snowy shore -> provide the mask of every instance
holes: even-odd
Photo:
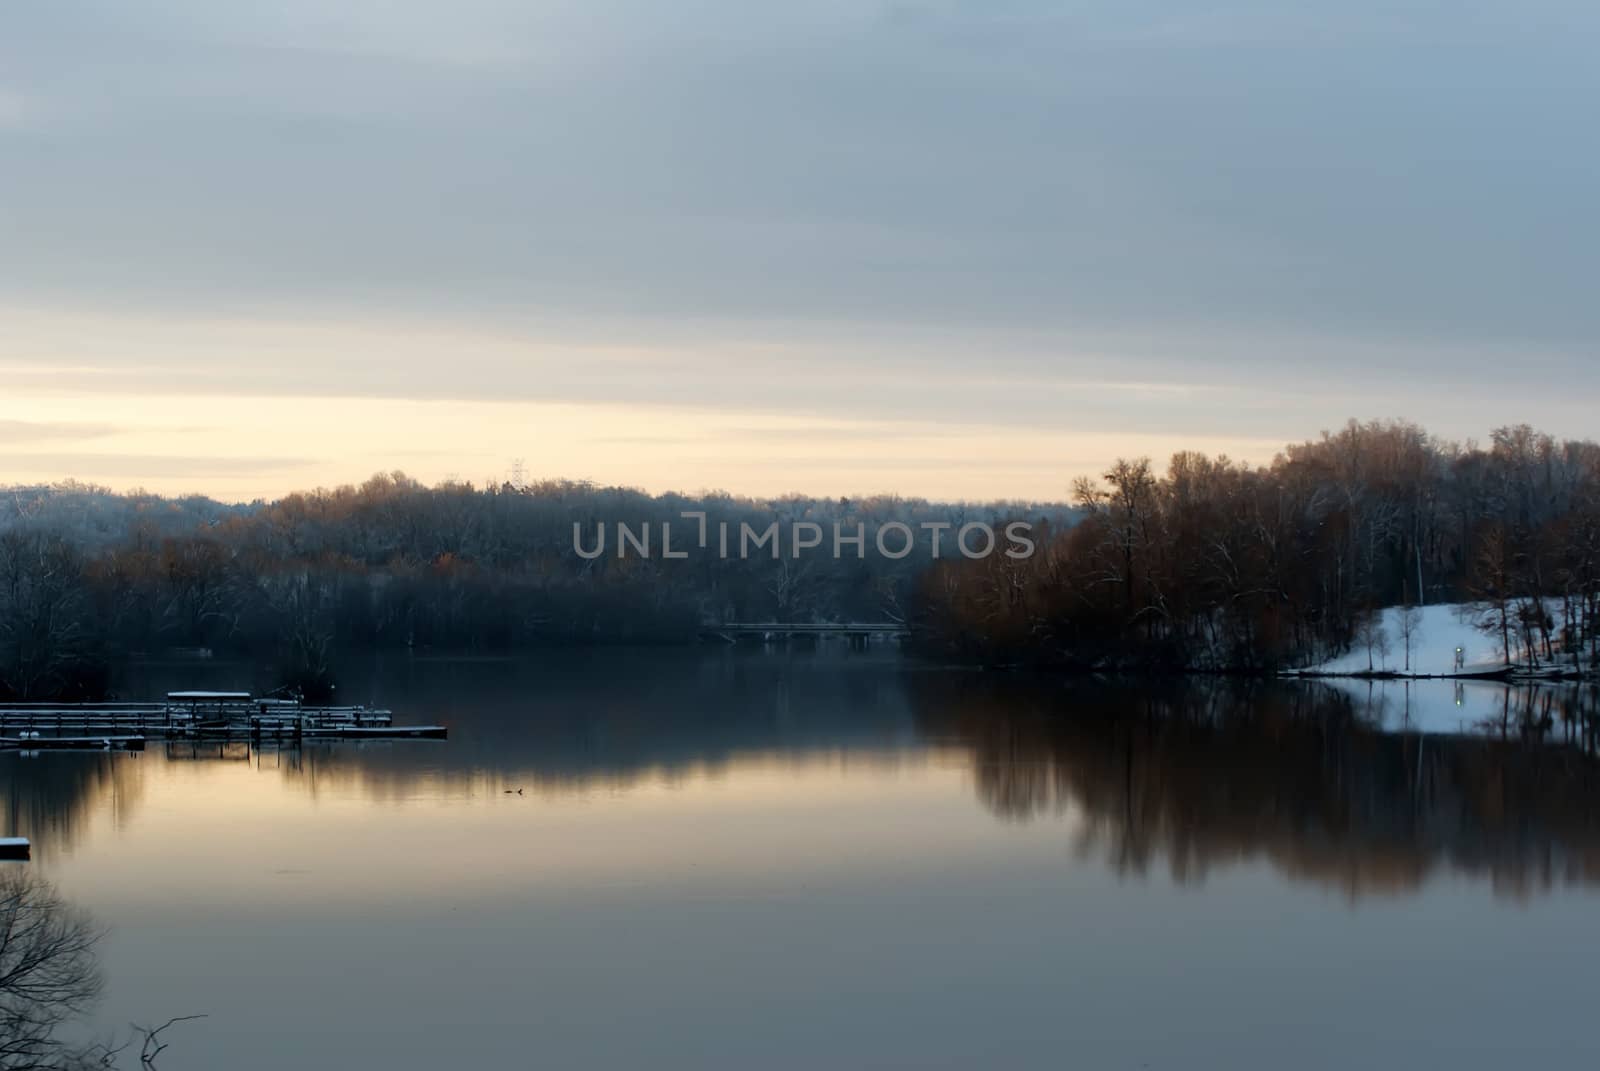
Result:
[[[1314,665],[1284,672],[1284,676],[1374,679],[1572,679],[1590,672],[1590,658],[1583,658],[1577,667],[1569,654],[1552,659],[1530,659],[1513,635],[1512,664],[1508,665],[1498,636],[1483,632],[1473,622],[1482,616],[1469,604],[1444,604],[1417,608],[1408,629],[1400,606],[1382,610],[1376,630],[1343,655]]]

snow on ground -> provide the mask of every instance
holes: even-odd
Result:
[[[1484,615],[1469,604],[1443,604],[1421,608],[1411,638],[1408,674],[1405,639],[1401,630],[1401,608],[1390,608],[1380,614],[1384,642],[1373,647],[1371,667],[1374,672],[1399,674],[1403,679],[1358,679],[1369,672],[1368,649],[1362,642],[1345,654],[1299,672],[1328,675],[1325,685],[1350,696],[1356,713],[1365,721],[1388,732],[1471,733],[1497,731],[1502,719],[1527,692],[1510,690],[1500,681],[1461,679],[1473,674],[1498,673],[1506,668],[1498,632],[1485,633],[1474,626]],[[1545,610],[1559,621],[1560,605],[1547,600]],[[1523,659],[1515,631],[1512,636],[1512,658]],[[1452,680],[1413,680],[1409,677],[1456,677]],[[1457,665],[1457,647],[1461,648],[1461,663]],[[1550,687],[1533,683],[1522,688]]]
[[[1506,667],[1498,633],[1490,635],[1480,631],[1462,615],[1463,604],[1441,604],[1420,608],[1420,616],[1413,632],[1410,645],[1409,674],[1417,676],[1447,676],[1496,672]],[[1406,673],[1406,643],[1400,627],[1401,608],[1394,607],[1382,611],[1381,619],[1387,650],[1376,649],[1372,652],[1371,669],[1380,672]],[[1366,646],[1358,642],[1355,648],[1340,657],[1304,669],[1300,672],[1324,674],[1363,674],[1369,671],[1369,654]],[[1457,666],[1457,647],[1462,649],[1462,664]],[[1517,653],[1517,640],[1513,634],[1513,655]]]

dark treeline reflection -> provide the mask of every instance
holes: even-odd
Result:
[[[1364,701],[1328,686],[1238,681],[1159,688],[1082,683],[1046,692],[1025,683],[972,677],[952,680],[912,677],[916,708],[928,733],[971,748],[979,796],[1000,817],[1019,820],[1065,811],[1082,815],[1078,849],[1128,874],[1142,874],[1163,862],[1177,881],[1200,880],[1211,868],[1259,857],[1292,877],[1340,887],[1353,896],[1413,889],[1441,867],[1491,878],[1498,890],[1517,895],[1559,884],[1600,882],[1600,784],[1594,759],[1572,746],[1526,736],[1445,736],[1379,732],[1364,716]],[[1536,720],[1547,688],[1507,692],[1511,726]]]
[[[595,785],[621,787],[651,777],[678,779],[752,759],[802,762],[830,754],[889,757],[923,747],[901,680],[899,658],[891,651],[846,658],[799,648],[782,654],[739,648],[706,652],[582,649],[525,659],[388,657],[349,661],[340,667],[343,701],[393,708],[401,722],[445,723],[452,732],[447,743],[329,744],[304,750],[294,776],[329,779],[358,776],[373,792],[409,793],[421,778],[466,792],[510,778],[531,787],[554,790]],[[180,680],[201,681],[200,686],[231,686],[237,670],[220,665],[197,677],[193,668],[167,664],[130,678],[129,689],[158,695]]]
[[[238,747],[154,748],[143,756],[64,755],[0,756],[0,782],[8,829],[36,837],[41,856],[69,847],[91,815],[111,807],[117,822],[130,820],[172,764],[250,760],[254,775],[280,779],[286,792],[360,794],[380,805],[408,798],[494,798],[513,785],[534,796],[618,789],[655,780],[688,784],[755,764],[777,769],[831,761],[864,778],[965,755],[980,804],[1002,821],[1062,820],[1084,857],[1131,875],[1168,872],[1179,882],[1198,881],[1216,867],[1259,859],[1288,876],[1336,887],[1352,896],[1409,891],[1447,871],[1488,880],[1508,895],[1600,880],[1600,787],[1595,759],[1568,733],[1566,715],[1584,723],[1596,693],[1566,685],[1507,690],[1504,703],[1480,692],[1476,707],[1506,712],[1485,734],[1446,736],[1381,731],[1371,697],[1322,684],[1197,680],[1135,685],[914,668],[889,655],[729,652],[695,658],[661,652],[594,652],[534,660],[470,661],[399,658],[343,668],[356,701],[393,705],[407,720],[440,720],[452,728],[448,743],[328,744],[257,755]],[[134,674],[145,689],[166,688],[174,667],[145,667]],[[236,685],[245,668],[215,664],[200,685]]]
[[[855,763],[915,761],[924,745],[902,686],[898,658],[889,652],[843,659],[794,651],[793,657],[739,649],[705,655],[659,650],[578,650],[528,659],[387,657],[349,660],[339,666],[342,701],[394,708],[401,721],[447,724],[450,740],[320,744],[259,753],[240,745],[153,743],[143,755],[84,753],[0,754],[0,827],[36,838],[35,854],[46,857],[76,841],[92,813],[108,807],[121,819],[136,812],[159,763],[252,762],[299,792],[354,787],[377,802],[431,793],[459,798],[499,794],[507,784],[538,794],[625,787],[649,779],[676,781],[719,774],[738,761],[800,764],[843,755]],[[272,668],[219,661],[142,663],[123,667],[113,682],[128,694],[157,695],[181,687],[259,690]]]
[[[0,752],[0,836],[20,835],[34,839],[34,857],[48,858],[59,848],[69,848],[78,841],[93,813],[103,807],[117,808],[140,797],[143,767],[138,763],[116,761],[121,756],[99,752],[59,753],[30,756],[13,752]]]

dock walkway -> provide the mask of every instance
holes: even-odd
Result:
[[[256,739],[445,738],[448,732],[439,725],[395,726],[391,711],[357,706],[306,707],[294,700],[258,699],[246,693],[216,692],[173,692],[160,702],[56,703],[0,703],[0,748],[42,749],[112,741],[119,744],[131,738],[252,738]]]

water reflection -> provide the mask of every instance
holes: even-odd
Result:
[[[0,754],[0,835],[24,835],[34,840],[34,855],[46,857],[77,842],[93,815],[110,812],[118,823],[142,798],[144,768],[140,763],[120,761],[129,755],[96,752],[23,754],[9,752]]]
[[[1064,843],[1127,876],[1163,870],[1180,883],[1196,884],[1218,867],[1264,859],[1284,876],[1337,889],[1351,897],[1410,892],[1443,871],[1487,879],[1505,896],[1600,881],[1600,788],[1594,775],[1594,689],[1478,687],[1463,699],[1445,681],[1406,689],[1225,681],[1150,686],[1012,678],[917,669],[886,658],[598,653],[554,660],[473,663],[400,659],[346,674],[348,700],[382,704],[452,727],[449,742],[330,743],[265,753],[237,745],[172,746],[137,755],[0,756],[6,831],[34,837],[41,859],[72,850],[92,816],[110,814],[114,828],[131,819],[159,783],[177,806],[258,812],[308,799],[488,801],[519,789],[534,799],[623,792],[732,779],[746,792],[839,792],[800,775],[821,765],[876,779],[932,763],[965,767],[980,803],[1004,823],[1062,816]],[[1493,728],[1491,735],[1424,735],[1413,731],[1432,703]],[[144,691],[182,685],[237,686],[239,669],[219,666],[206,681],[153,674]],[[201,769],[227,764],[255,779],[218,788]]]
[[[1077,849],[1125,873],[1142,874],[1163,861],[1177,882],[1196,882],[1217,866],[1260,857],[1291,878],[1334,886],[1353,896],[1413,890],[1441,867],[1491,879],[1497,891],[1517,896],[1558,885],[1600,882],[1600,791],[1594,760],[1582,750],[1509,731],[1505,737],[1385,732],[1374,722],[1372,706],[1343,689],[1320,684],[1238,683],[1162,688],[1077,684],[1042,695],[1034,682],[929,681],[914,677],[917,706],[931,735],[958,741],[971,751],[979,797],[1002,818],[1025,819],[1050,811],[1080,815]],[[1544,692],[1502,690],[1505,710],[1523,702],[1535,717],[1548,706]],[[1568,696],[1548,698],[1551,705],[1580,702]]]

